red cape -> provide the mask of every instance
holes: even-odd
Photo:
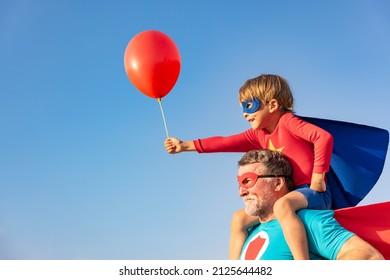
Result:
[[[379,252],[380,251],[386,260],[390,260],[390,202],[384,202],[370,205],[352,207],[335,210],[334,216],[341,225],[347,229],[353,232],[376,248]]]

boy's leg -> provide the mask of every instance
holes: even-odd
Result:
[[[241,254],[242,248],[247,238],[247,231],[250,227],[255,225],[259,223],[259,221],[257,217],[247,215],[244,209],[242,209],[235,212],[232,218],[231,227],[230,245],[229,254],[229,259],[234,260],[238,260]]]
[[[275,203],[274,208],[274,213],[282,228],[284,236],[289,247],[292,253],[295,260],[306,260],[310,259],[309,255],[308,244],[305,227],[296,213],[296,211],[302,209],[307,208],[308,204],[306,197],[301,193],[296,191],[292,191],[281,198]]]

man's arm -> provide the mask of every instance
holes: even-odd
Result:
[[[383,260],[384,258],[381,253],[370,244],[350,231],[347,230],[340,225],[333,217],[334,211],[326,210],[311,210],[306,209],[298,211],[298,214],[305,225],[309,244],[309,248],[313,253],[321,256],[327,259],[335,260]]]
[[[381,253],[368,243],[359,237],[355,235],[346,241],[342,247],[337,255],[337,260],[385,260]]]

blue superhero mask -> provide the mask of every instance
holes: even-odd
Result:
[[[242,104],[243,112],[246,113],[250,114],[254,113],[261,108],[260,107],[261,102],[256,98],[254,98],[254,99],[242,102]]]

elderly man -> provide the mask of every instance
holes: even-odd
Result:
[[[274,210],[275,203],[293,188],[292,175],[292,169],[288,160],[279,152],[267,150],[255,150],[246,153],[238,163],[239,167],[238,173],[239,193],[245,204],[245,212],[249,215],[258,216],[260,224],[249,229],[249,235],[243,247],[240,259],[285,260],[294,259],[286,242],[279,222],[275,219]],[[372,259],[380,260],[384,257],[372,246],[351,232],[345,229],[334,219],[332,210],[305,210],[299,210],[298,214],[306,229],[309,247],[310,259],[357,259],[361,260]]]

